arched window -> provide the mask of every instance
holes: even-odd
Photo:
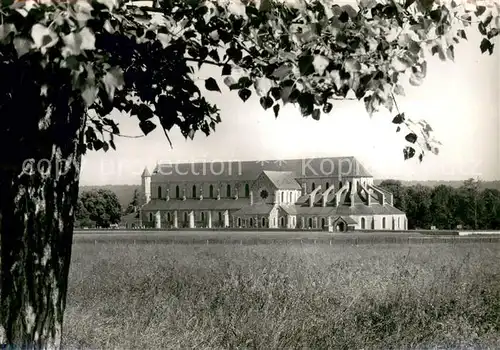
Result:
[[[321,221],[321,226],[322,228],[325,227],[325,218],[322,218]]]
[[[283,227],[285,226],[285,221],[284,217],[281,217],[280,220],[280,226]]]
[[[231,187],[228,183],[227,188],[227,192],[226,196],[229,197],[231,197]]]
[[[284,193],[282,190],[281,195],[281,201],[283,204],[284,200]]]
[[[179,186],[176,186],[176,198],[179,198],[180,196],[180,191]]]
[[[313,219],[311,218],[309,218],[309,228],[312,228],[313,226]]]
[[[314,191],[316,187],[314,181],[312,184],[312,191]]]
[[[386,227],[386,220],[385,216],[382,220],[382,228],[385,229]]]
[[[326,182],[326,189],[328,189],[330,187],[329,182]]]
[[[398,229],[401,229],[400,218],[399,216],[398,219]]]
[[[375,217],[372,217],[371,222],[371,229],[374,230],[375,228]]]
[[[395,221],[396,221],[394,217],[392,219],[392,230],[395,230],[395,225],[396,225]]]
[[[238,227],[241,227],[241,218],[238,218],[237,223],[238,221]]]
[[[262,220],[262,227],[266,227],[266,218],[263,217]]]
[[[162,198],[162,190],[161,186],[159,186],[157,192],[158,190],[158,198]]]
[[[365,229],[366,227],[366,222],[365,218],[361,218],[361,229]]]
[[[153,221],[153,214],[151,213],[149,213],[149,221]]]
[[[250,193],[249,184],[245,184],[245,197],[249,197],[250,195]]]
[[[253,227],[253,218],[250,218],[249,223],[250,227]]]
[[[192,194],[193,198],[196,198],[197,197],[196,192],[196,185],[193,185],[192,190]]]
[[[201,221],[205,221],[205,213],[203,212],[201,212]]]

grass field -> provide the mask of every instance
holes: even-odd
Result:
[[[294,244],[290,243],[253,245],[225,244],[137,244],[120,242],[100,244],[79,242],[74,245],[65,326],[64,349],[82,348],[101,349],[235,349],[305,349],[363,349],[500,348],[500,243],[463,243],[455,241],[451,243],[425,244],[385,244],[352,246],[348,244]]]

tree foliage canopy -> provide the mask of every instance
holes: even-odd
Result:
[[[139,126],[145,135],[156,129],[155,116],[167,136],[174,126],[178,127],[184,136],[192,138],[199,131],[209,135],[221,120],[219,110],[204,97],[203,89],[210,91],[221,91],[220,79],[245,102],[256,93],[264,110],[272,109],[277,117],[282,106],[288,103],[296,104],[304,116],[318,120],[322,114],[328,114],[337,100],[353,97],[363,102],[369,115],[383,108],[391,111],[398,132],[405,127],[404,137],[408,144],[404,150],[405,160],[419,154],[420,161],[426,151],[437,153],[439,142],[431,136],[432,128],[424,121],[416,122],[397,108],[396,95],[404,95],[403,81],[419,86],[426,76],[428,55],[437,55],[443,60],[454,60],[454,46],[466,38],[465,26],[476,25],[483,38],[478,49],[491,54],[494,46],[492,39],[499,34],[499,5],[494,2],[477,3],[473,0],[463,3],[426,0],[361,0],[357,10],[348,5],[341,6],[325,1],[298,1],[293,3],[270,1],[234,1],[168,0],[157,2],[155,8],[138,8],[108,0],[78,0],[67,2],[17,2],[3,9],[0,30],[1,57],[0,70],[5,77],[9,72],[30,71],[34,81],[31,88],[39,92],[41,104],[50,109],[54,102],[52,96],[66,90],[70,100],[82,100],[88,108],[89,124],[85,133],[85,148],[96,150],[115,148],[113,136],[119,134],[118,123],[108,115],[114,109],[138,118]],[[209,77],[200,87],[196,74],[206,64],[220,67],[221,77]],[[8,84],[2,83],[0,101],[14,98]]]
[[[87,191],[82,193],[79,198],[79,204],[77,207],[76,217],[83,226],[91,226],[88,224],[93,223],[100,227],[108,227],[112,224],[115,224],[119,222],[121,216],[122,210],[121,206],[115,193],[109,190],[100,189],[98,190]]]

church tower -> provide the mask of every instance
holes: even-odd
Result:
[[[142,182],[142,188],[144,195],[144,203],[142,204],[147,204],[151,199],[151,175],[146,166],[141,176]]]

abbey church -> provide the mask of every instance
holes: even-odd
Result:
[[[392,193],[374,185],[373,178],[354,157],[334,157],[328,158],[253,161],[243,161],[158,164],[151,174],[146,167],[142,175],[144,202],[140,210],[140,225],[155,228],[230,228],[309,229],[339,231],[371,229],[378,230],[407,230],[407,216],[394,206]]]

